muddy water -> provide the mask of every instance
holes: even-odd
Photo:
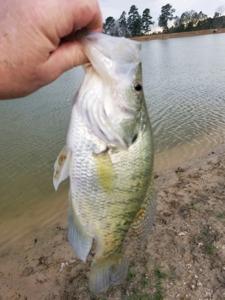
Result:
[[[145,91],[148,108],[150,113],[155,137],[156,159],[156,170],[162,170],[177,166],[184,161],[189,160],[206,152],[225,141],[225,58],[224,54],[225,44],[225,34],[221,34],[168,40],[147,42],[143,44],[143,66]],[[63,146],[70,116],[71,104],[71,99],[82,78],[82,71],[78,69],[67,73],[54,83],[32,95],[18,101],[0,101],[0,248],[6,246],[12,241],[18,240],[28,232],[34,232],[56,220],[62,215],[66,217],[66,185],[64,185],[56,195],[52,186],[52,167],[57,154]]]

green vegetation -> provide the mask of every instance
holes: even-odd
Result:
[[[155,290],[154,294],[150,297],[150,300],[163,300],[163,295],[162,280],[167,278],[167,275],[163,272],[157,267],[154,272],[155,278]]]
[[[174,24],[171,28],[169,28],[168,32],[181,32],[194,31],[208,29],[212,29],[225,28],[225,16],[210,18],[208,16],[201,12],[198,13],[194,11],[188,11],[184,13],[183,13],[180,18],[176,17],[177,18],[175,23]]]
[[[197,12],[193,10],[185,11],[179,16],[174,16],[175,10],[169,3],[161,7],[161,13],[158,19],[158,25],[162,28],[164,33],[173,33],[180,32],[193,31],[207,29],[212,29],[225,28],[225,16],[223,15],[225,8],[219,8],[215,13],[213,18],[209,17],[201,11]],[[124,10],[121,15],[117,20],[110,16],[106,19],[103,27],[105,33],[114,36],[121,36],[127,37],[140,36],[147,35],[151,33],[153,23],[149,8],[144,9],[141,15],[136,5],[132,5],[129,10],[128,15]]]
[[[138,289],[137,287],[132,289],[132,293],[128,296],[124,297],[124,299],[129,300],[162,300],[164,299],[163,292],[163,280],[167,279],[168,277],[166,273],[161,270],[158,266],[156,266],[153,272],[153,276],[149,276],[149,278],[146,274],[142,274],[142,276],[141,277],[135,276],[135,271],[133,267],[129,268],[128,276],[127,281],[128,279],[129,284],[136,282],[136,287],[138,284]]]
[[[161,15],[159,16],[159,20],[158,25],[161,27],[163,27],[164,31],[168,31],[168,22],[169,20],[173,20],[174,16],[173,15],[175,11],[176,10],[171,7],[173,6],[169,4],[165,4],[167,5],[162,6],[161,11]]]
[[[225,212],[221,212],[217,214],[216,217],[221,220],[225,219]]]
[[[200,233],[199,237],[199,241],[202,242],[203,246],[203,249],[204,253],[210,256],[215,254],[216,250],[216,248],[214,244],[218,237],[218,236],[217,232],[213,231],[210,226],[206,225],[208,226],[204,226]]]
[[[141,17],[138,11],[138,8],[134,5],[132,5],[128,14],[127,25],[128,29],[128,33],[130,32],[132,36],[137,36],[141,35],[142,23]]]
[[[135,277],[135,273],[132,267],[129,267],[127,278],[128,281],[130,281]]]
[[[148,294],[144,294],[134,293],[134,294],[126,298],[126,300],[149,300],[151,299],[149,295]]]
[[[151,27],[154,23],[152,21],[152,17],[150,14],[150,9],[146,8],[141,15],[138,10],[138,9],[135,5],[132,5],[128,13],[128,17],[127,18],[127,14],[124,10],[118,20],[116,20],[111,16],[106,18],[103,28],[105,33],[114,36],[122,36],[126,37],[139,36],[147,34],[151,31]]]

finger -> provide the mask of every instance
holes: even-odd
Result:
[[[68,42],[63,44],[55,51],[50,55],[48,60],[43,64],[41,70],[40,68],[41,75],[40,73],[41,78],[42,76],[49,82],[53,81],[54,80],[59,77],[62,73],[76,66],[84,64],[88,61],[84,53],[81,43],[77,42],[78,41],[74,41],[72,42]]]
[[[96,13],[93,17],[92,19],[87,26],[87,29],[90,31],[96,31],[101,32],[103,27],[103,21],[101,12],[99,6],[98,2],[97,4],[97,8]]]

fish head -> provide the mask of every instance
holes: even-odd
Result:
[[[114,123],[118,125],[117,129],[119,133],[122,138],[126,148],[133,144],[136,140],[141,126],[141,115],[144,101],[144,97],[142,81],[142,73],[141,62],[134,64],[129,69],[129,73],[122,75],[118,71],[118,76],[119,80],[114,85],[112,82],[112,88],[115,92],[114,96],[115,110],[117,110],[117,122]]]
[[[89,87],[85,86],[85,90],[92,90],[92,96],[95,89],[96,101],[91,100],[88,111],[89,119],[93,121],[89,126],[106,144],[121,148],[128,148],[135,140],[140,127],[141,111],[143,106],[144,98],[142,84],[141,57],[140,59],[141,46],[138,42],[123,38],[112,37],[99,33],[92,33],[83,40],[84,50],[90,62],[86,70],[86,75],[88,78]]]

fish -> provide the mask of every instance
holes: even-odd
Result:
[[[128,39],[108,36],[102,33],[91,33],[84,37],[81,42],[89,63],[85,65],[85,76],[80,88],[75,97],[66,142],[55,163],[54,168],[53,183],[56,190],[61,182],[68,178],[70,182],[69,193],[68,226],[68,239],[79,259],[85,262],[95,244],[95,254],[92,261],[89,277],[89,289],[95,294],[106,292],[109,287],[120,284],[126,279],[128,267],[128,261],[124,254],[124,242],[128,234],[132,230],[138,234],[145,228],[149,228],[152,217],[154,198],[153,176],[154,150],[151,126],[143,92],[141,62],[141,47],[140,43]]]

